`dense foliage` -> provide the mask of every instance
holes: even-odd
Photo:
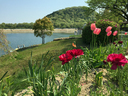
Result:
[[[127,15],[128,7],[128,1],[126,0],[87,0],[86,3],[88,4],[89,8],[90,9],[86,11],[90,11],[90,13],[98,9],[102,9],[103,10],[107,9],[108,10],[117,17],[118,16],[122,17],[123,18],[127,21],[128,21],[128,13]]]
[[[19,24],[15,23],[16,24],[8,23],[4,23],[0,24],[0,29],[32,29],[34,23],[30,22],[32,23],[17,23]]]
[[[9,53],[10,47],[7,45],[9,45],[9,41],[7,40],[6,36],[3,32],[3,30],[0,30],[0,51],[3,51],[6,53]],[[0,53],[1,56],[1,52]]]
[[[104,19],[104,20],[99,19],[98,21],[94,22],[90,22],[84,27],[82,37],[83,41],[87,44],[90,44],[92,42],[92,38],[96,37],[95,38],[97,43],[99,43],[99,42],[103,44],[104,45],[103,43],[107,43],[106,44],[113,41],[115,38],[118,38],[118,34],[119,34],[120,28],[119,24],[118,24],[115,22],[107,20]],[[99,35],[97,36],[93,34],[93,32],[90,27],[92,23],[95,23],[97,28],[101,28],[101,31]],[[111,29],[112,33],[110,36],[105,35],[107,34],[106,29],[109,25],[110,26],[112,27],[112,31]],[[115,31],[118,31],[118,33],[116,36],[113,36],[113,32]]]
[[[85,11],[87,7],[84,7],[84,10],[83,7],[84,6],[79,6],[81,7],[73,7],[67,8],[57,11],[56,11],[51,14],[47,15],[47,17],[51,18],[51,20],[53,23],[55,28],[79,28],[83,27],[84,24],[89,21],[95,21],[96,19],[95,20],[95,15],[96,13],[91,14],[90,16],[86,18],[85,13],[86,15]]]
[[[54,29],[52,22],[51,23],[50,18],[46,17],[44,17],[44,18],[36,20],[33,26],[34,34],[37,38],[38,36],[42,38],[42,44],[46,43],[44,41],[45,35],[50,35],[48,36],[52,35],[52,32]]]

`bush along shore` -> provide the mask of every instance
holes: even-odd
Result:
[[[14,73],[8,76],[6,76],[9,71],[9,70],[2,75],[0,79],[0,95],[12,95],[10,96],[21,94],[21,95],[44,96],[86,96],[84,95],[91,96],[127,96],[128,94],[127,90],[128,86],[128,76],[127,72],[128,64],[127,56],[128,46],[127,38],[123,38],[121,41],[119,38],[113,42],[110,43],[105,46],[99,45],[96,44],[95,36],[93,36],[92,40],[93,42],[89,45],[91,46],[84,46],[79,45],[82,44],[81,38],[77,39],[63,40],[55,41],[51,42],[54,43],[54,46],[50,48],[54,56],[51,55],[50,51],[45,50],[45,54],[44,54],[35,60],[35,57],[37,57],[37,52],[32,52],[27,65],[28,67],[24,66],[22,69],[24,76],[22,79],[20,74],[18,77],[21,80],[16,82],[13,78],[15,78],[15,74]],[[21,86],[22,84],[26,85],[26,89],[25,92],[17,92],[14,88],[14,86],[19,85]],[[99,28],[97,31],[95,24],[91,24],[91,30],[93,31],[93,35],[99,36],[97,35],[101,34]],[[107,32],[107,36],[114,35],[112,36],[117,35],[117,31],[113,35],[112,33],[110,34],[111,29],[110,25],[106,30]],[[58,45],[58,49],[60,48],[61,50],[60,52],[54,53],[55,49],[53,48],[57,42],[60,42],[56,45]],[[25,62],[26,61],[24,57],[20,58],[17,54],[17,58],[21,60],[23,58]],[[59,47],[59,43],[60,44],[65,47],[64,48]],[[51,43],[46,43],[48,44],[41,45],[39,46],[44,46],[42,48],[46,46],[46,45]],[[56,64],[60,64],[62,66],[58,67],[57,68]],[[67,46],[65,42],[71,43]],[[35,49],[39,51],[39,47]],[[127,34],[125,34],[124,37],[127,37]],[[58,59],[59,62],[55,63]],[[23,51],[24,50],[20,50],[19,52]],[[21,64],[24,62],[20,61],[18,62],[22,62]],[[20,52],[19,55],[21,54]]]

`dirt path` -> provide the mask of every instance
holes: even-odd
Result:
[[[3,32],[6,33],[34,33],[34,30],[30,29],[3,29]],[[74,33],[74,32],[78,30],[76,29],[72,29],[74,28],[70,29],[66,28],[68,29],[54,29],[53,33]]]

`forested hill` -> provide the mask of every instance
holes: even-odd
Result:
[[[84,24],[89,21],[94,21],[95,19],[95,14],[97,13],[94,13],[87,18],[85,15],[86,14],[85,11],[86,7],[85,6],[83,10],[83,6],[78,6],[80,7],[71,7],[56,11],[46,16],[52,19],[50,20],[53,22],[54,26],[54,28],[79,28],[83,27]],[[17,23],[19,24],[15,23],[16,24],[8,23],[4,23],[0,24],[0,29],[29,29],[27,28],[32,29],[34,23],[32,22],[30,23]]]
[[[71,7],[56,11],[46,16],[52,19],[51,20],[53,23],[55,28],[80,28],[88,21],[94,21],[95,19],[95,13],[93,13],[93,14],[88,17],[90,18],[86,18],[85,15],[86,14],[84,10],[86,9],[81,8],[84,6],[80,6],[78,7]]]

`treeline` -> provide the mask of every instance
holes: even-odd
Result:
[[[92,14],[87,18],[86,18],[85,14],[86,14],[85,12],[86,8],[85,6],[83,10],[83,6],[78,6],[80,7],[71,7],[67,8],[57,11],[54,12],[46,16],[52,19],[51,20],[53,23],[55,28],[80,28],[87,22],[91,21],[95,21],[97,19],[95,18],[96,12]]]
[[[16,24],[8,23],[4,23],[0,24],[0,29],[32,29],[33,28],[33,24],[35,23],[30,22],[32,23],[17,23],[19,24],[15,23]]]

